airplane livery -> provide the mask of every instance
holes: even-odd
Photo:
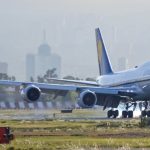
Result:
[[[141,111],[141,115],[150,117],[150,110],[148,110],[148,106],[150,99],[150,71],[149,67],[150,65],[150,61],[142,65],[129,70],[124,71],[120,72],[113,72],[101,35],[99,28],[95,29],[96,37],[97,52],[98,56],[99,71],[100,75],[95,82],[85,81],[68,80],[62,79],[50,79],[48,80],[61,81],[68,83],[66,84],[49,84],[45,83],[23,82],[9,81],[1,80],[0,85],[11,86],[15,87],[20,88],[20,93],[23,99],[30,102],[34,102],[38,100],[42,93],[53,93],[55,98],[58,96],[65,96],[69,91],[74,91],[78,93],[78,97],[77,102],[80,107],[85,108],[91,108],[96,105],[103,106],[103,109],[110,108],[107,113],[107,118],[114,118],[118,117],[119,113],[117,108],[120,104],[124,104],[124,109],[122,112],[122,118],[133,118],[133,112],[138,104],[140,104]],[[133,105],[133,110],[129,109]]]

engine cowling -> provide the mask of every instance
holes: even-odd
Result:
[[[92,108],[97,102],[97,97],[95,93],[89,90],[84,90],[86,91],[81,92],[79,96],[78,105],[83,108]]]
[[[37,87],[33,85],[29,85],[31,86],[28,86],[25,88],[21,90],[21,96],[22,96],[24,100],[31,102],[35,102],[36,101],[40,98],[41,94],[41,90]]]

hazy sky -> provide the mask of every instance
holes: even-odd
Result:
[[[83,78],[88,77],[96,77],[98,74],[98,68],[96,50],[94,28],[100,27],[104,40],[107,49],[114,69],[117,70],[117,66],[119,57],[124,57],[128,58],[128,68],[144,62],[150,59],[150,22],[149,18],[150,10],[149,8],[150,4],[149,0],[125,0],[127,1],[119,0],[0,0],[0,62],[8,62],[9,66],[9,74],[14,75],[20,80],[25,80],[25,58],[27,53],[31,53],[36,54],[38,46],[43,42],[43,30],[46,29],[47,39],[47,43],[51,46],[52,52],[59,54],[62,58],[62,77],[66,75],[71,75],[78,76]]]

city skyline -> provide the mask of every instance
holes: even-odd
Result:
[[[117,71],[117,61],[120,57],[124,57],[128,59],[128,64],[127,69],[135,66],[150,60],[149,54],[150,54],[148,50],[150,46],[150,33],[149,28],[150,22],[148,18],[149,11],[149,0],[144,1],[136,0],[132,2],[128,0],[121,2],[118,0],[105,0],[100,1],[96,0],[92,1],[89,0],[80,2],[81,1],[72,1],[64,0],[60,1],[46,0],[40,0],[36,1],[32,0],[21,0],[23,1],[15,0],[10,1],[6,0],[2,0],[0,7],[1,26],[0,29],[1,36],[0,37],[0,50],[1,54],[0,59],[3,62],[8,62],[9,66],[8,74],[16,76],[18,80],[25,80],[26,76],[25,69],[25,56],[29,53],[35,53],[39,44],[43,40],[42,33],[44,28],[47,33],[47,40],[55,53],[61,56],[62,60],[62,76],[71,75],[82,78],[98,76],[98,68],[94,30],[96,27],[100,27],[105,44],[114,70]]]

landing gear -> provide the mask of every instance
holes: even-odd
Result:
[[[118,109],[117,111],[116,109],[114,112],[114,118],[118,117],[119,113]]]
[[[134,103],[129,106],[129,103],[127,103],[126,106],[126,110],[124,111],[122,111],[122,118],[133,118],[133,111],[131,110],[128,111],[129,108],[133,105],[133,107],[134,105],[133,110],[135,110],[137,104],[135,103]]]
[[[146,101],[143,103],[144,109],[145,110],[141,110],[141,117],[147,117],[145,116],[150,117],[150,110],[146,110],[148,109],[148,102]],[[142,109],[142,107],[140,108]]]
[[[128,112],[126,111],[122,111],[122,118],[127,118],[128,114]]]
[[[112,117],[113,113],[112,109],[111,111],[110,109],[107,113],[107,117],[110,118]]]
[[[107,112],[107,117],[110,118],[117,118],[119,114],[119,111],[117,110],[112,110],[112,109]]]
[[[131,111],[122,111],[122,118],[133,118],[133,111],[129,110]]]
[[[148,110],[147,113],[147,117],[150,117],[150,110]]]
[[[146,110],[142,110],[144,111],[141,111],[141,117],[146,117],[147,113]]]
[[[133,118],[133,111],[128,111],[128,118]]]
[[[129,102],[131,103],[126,103],[126,105],[124,106],[126,106],[124,111],[122,111],[122,118],[133,118],[133,111],[136,109],[137,103],[133,103]],[[114,110],[112,109],[107,112],[107,117],[110,118],[117,118],[119,115],[119,111],[118,110]],[[129,110],[130,107],[133,107],[133,110]],[[150,117],[150,113],[149,111],[149,115]]]
[[[141,111],[141,117],[147,117],[145,116],[150,117],[150,110],[146,111],[148,110],[145,110]]]

